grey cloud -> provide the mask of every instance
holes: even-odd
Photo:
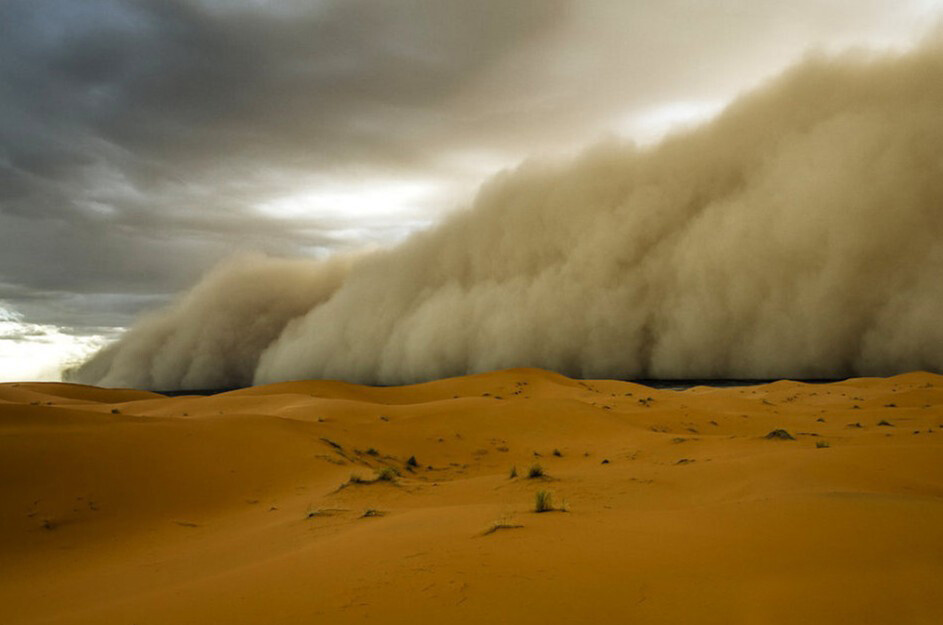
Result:
[[[271,219],[254,212],[259,201],[293,190],[270,180],[339,170],[356,163],[360,169],[400,167],[426,158],[420,146],[425,132],[442,118],[442,102],[482,69],[561,17],[562,2],[410,2],[397,4],[357,0],[285,5],[290,11],[268,11],[256,5],[172,0],[121,2],[115,0],[12,0],[0,4],[0,269],[0,280],[34,289],[132,293],[177,291],[233,251],[258,250],[286,256],[351,246],[343,231],[367,225],[318,219]],[[400,230],[401,224],[377,224],[374,239]]]
[[[3,22],[29,33],[8,39],[4,75],[25,104],[45,103],[32,117],[74,131],[84,130],[134,154],[147,153],[184,159],[185,164],[235,148],[238,153],[225,155],[255,162],[260,157],[319,162],[365,156],[371,161],[384,152],[397,157],[404,147],[391,140],[392,124],[403,123],[402,133],[413,132],[435,118],[442,101],[478,72],[559,15],[561,2],[422,2],[392,3],[353,1],[322,3],[318,8],[289,19],[277,14],[233,12],[209,13],[195,3],[185,1],[117,3],[100,0],[58,32],[48,33],[37,47],[36,31],[48,31],[30,7],[33,3],[15,1],[6,6]],[[73,164],[82,157],[44,148],[49,159],[40,166],[25,148],[19,157],[28,170],[46,172],[58,164]]]
[[[33,324],[55,326],[64,333],[74,335],[113,335],[116,329],[126,327],[144,312],[167,305],[172,299],[172,293],[128,293],[124,292],[102,293],[95,291],[88,293],[77,293],[72,290],[41,290],[36,288],[0,283],[0,307],[16,312],[19,319],[27,319]]]
[[[26,327],[8,331],[4,331],[0,330],[0,341],[23,342],[29,341],[32,342],[45,342],[41,339],[48,334],[45,330]]]

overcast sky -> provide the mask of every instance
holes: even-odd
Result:
[[[238,252],[258,250],[281,256],[322,256],[337,250],[391,244],[464,205],[482,179],[525,158],[566,155],[612,134],[649,144],[670,129],[709,117],[735,96],[808,53],[851,47],[908,48],[939,21],[943,0],[668,0],[650,1],[612,0],[3,0],[0,4],[0,379],[54,378],[61,360],[86,352],[191,284],[217,261]]]

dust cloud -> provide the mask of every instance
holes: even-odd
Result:
[[[86,383],[167,389],[235,386],[303,378],[336,378],[365,383],[404,383],[515,366],[536,366],[584,377],[729,378],[836,377],[943,368],[943,46],[932,41],[905,55],[853,52],[835,57],[811,56],[768,83],[738,98],[712,121],[645,149],[615,140],[596,145],[569,163],[528,162],[485,183],[470,208],[388,250],[324,262],[245,259],[218,269],[173,306],[144,318],[112,345],[66,375]]]

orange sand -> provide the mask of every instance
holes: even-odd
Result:
[[[823,385],[783,382],[751,387],[662,391],[615,381],[577,381],[539,370],[519,369],[396,388],[374,388],[322,381],[276,384],[205,397],[167,398],[153,393],[42,383],[0,384],[0,623],[88,624],[513,623],[831,623],[943,623],[943,376],[920,373]],[[532,511],[536,490],[546,489],[569,511],[538,514]],[[403,474],[393,481],[343,485],[354,473],[371,480],[386,465]],[[786,428],[796,441],[763,439],[774,428]],[[548,472],[542,480],[525,477],[534,461]]]

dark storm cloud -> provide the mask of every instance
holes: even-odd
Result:
[[[528,3],[387,3],[356,1],[323,3],[306,12],[285,14],[238,10],[212,11],[198,3],[181,1],[141,2],[19,2],[15,0],[3,6],[4,78],[16,95],[12,99],[23,122],[4,139],[26,143],[13,160],[26,172],[47,175],[92,162],[86,151],[95,145],[65,145],[87,131],[90,143],[99,138],[135,156],[143,150],[192,159],[235,147],[245,159],[293,148],[299,152],[287,158],[307,158],[318,152],[332,159],[364,149],[373,155],[376,141],[389,133],[382,121],[409,121],[411,107],[433,105],[508,49],[558,11],[554,2]],[[140,183],[161,174],[161,164],[143,162]],[[48,127],[45,138],[31,135],[40,125]],[[66,136],[48,136],[53,131],[66,132]]]
[[[216,3],[191,1],[11,0],[0,5],[0,281],[32,289],[80,293],[168,293],[190,283],[209,266],[240,248],[294,255],[349,245],[332,232],[350,225],[315,219],[274,220],[255,213],[255,205],[279,192],[277,180],[296,173],[335,171],[348,166],[395,168],[422,160],[424,134],[439,123],[442,105],[480,71],[560,18],[561,2],[423,2],[393,3],[357,1],[282,4],[274,8],[257,3]],[[11,300],[18,308],[27,302],[22,296]]]
[[[62,332],[73,335],[91,335],[106,334],[146,311],[165,304],[172,298],[168,293],[97,292],[79,293],[68,290],[42,290],[38,288],[7,284],[0,284],[0,314],[4,302],[15,302],[16,318],[21,321],[28,320],[34,324],[58,327]]]

